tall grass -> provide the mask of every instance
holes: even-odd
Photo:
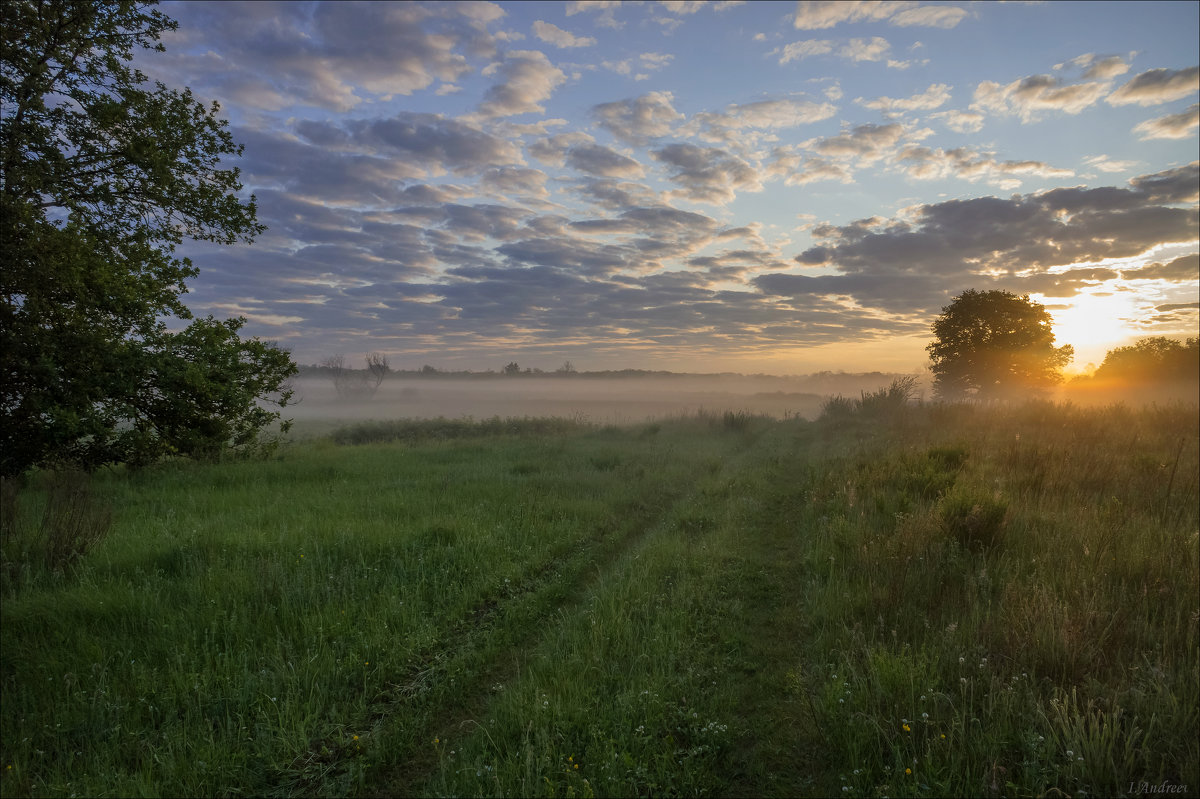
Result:
[[[36,565],[4,578],[0,659],[0,791],[6,796],[99,795],[1123,795],[1145,782],[1196,795],[1200,780],[1200,606],[1195,407],[1081,409],[1045,403],[988,407],[919,404],[899,388],[866,397],[815,422],[712,413],[622,428],[550,420],[378,423],[311,442],[266,461],[175,465],[96,477],[93,499],[116,509],[111,532],[65,571]],[[21,524],[39,524],[36,485]]]
[[[1194,407],[1081,409],[1036,403],[1021,407],[913,409],[910,421],[930,424],[879,430],[879,438],[852,453],[834,452],[834,463],[807,483],[813,524],[808,598],[815,619],[796,689],[811,694],[845,793],[864,795],[997,795],[1018,794],[1123,795],[1142,782],[1195,792],[1200,781],[1198,620],[1196,415]],[[910,482],[932,464],[946,476],[939,490],[922,495]],[[949,464],[931,444],[966,453],[960,466]],[[1188,488],[1168,489],[1171,469],[1188,475]]]

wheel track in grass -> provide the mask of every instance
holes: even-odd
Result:
[[[686,479],[647,491],[610,513],[584,541],[536,566],[508,595],[491,595],[461,617],[437,646],[428,648],[378,700],[365,726],[374,726],[367,743],[403,753],[369,772],[361,786],[346,784],[343,793],[371,796],[420,796],[441,763],[433,739],[457,739],[473,731],[468,725],[484,716],[493,697],[492,684],[508,684],[520,676],[521,664],[548,632],[547,622],[555,613],[576,608],[622,559],[635,552],[683,506],[690,510],[714,501],[696,484],[714,473],[698,462]],[[818,754],[824,744],[794,682],[790,667],[797,663],[804,622],[799,607],[802,553],[795,544],[796,527],[778,524],[777,513],[794,513],[795,492],[777,487],[804,460],[792,458],[776,464],[754,487],[768,500],[763,508],[740,521],[752,531],[751,542],[737,557],[736,577],[728,581],[745,608],[725,628],[725,645],[738,649],[731,678],[740,682],[737,725],[744,733],[732,743],[722,775],[726,782],[724,796],[779,796],[820,795],[823,782]],[[330,776],[346,772],[356,753],[347,744],[317,741],[283,773],[279,786],[288,794],[317,795],[329,793]],[[757,439],[744,436],[738,447],[726,451],[718,473],[725,479],[741,479],[743,457],[754,453]],[[412,723],[394,721],[407,715]],[[455,676],[453,691],[446,681]]]
[[[690,487],[703,468],[698,464],[690,478],[659,487],[649,482],[647,490],[608,514],[583,541],[537,566],[505,594],[492,594],[458,619],[438,644],[429,647],[373,702],[374,708],[364,723],[372,732],[353,740],[316,739],[271,781],[278,793],[288,795],[326,795],[332,781],[342,783],[350,793],[359,792],[345,780],[362,743],[405,752],[401,759],[383,763],[378,772],[368,775],[362,791],[369,796],[416,796],[438,766],[438,755],[431,741],[458,733],[466,724],[482,715],[492,695],[489,686],[509,682],[519,674],[521,659],[546,634],[546,621],[556,612],[576,607],[611,570],[614,563],[638,549],[679,504],[696,494]],[[391,721],[404,716],[420,718],[413,725]],[[455,680],[452,692],[448,680]]]

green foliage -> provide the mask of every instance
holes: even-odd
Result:
[[[203,455],[228,446],[243,450],[253,445],[253,432],[279,416],[260,409],[262,399],[285,405],[289,396],[282,383],[295,370],[288,357],[270,343],[239,340],[240,321],[199,320],[177,332],[166,321],[192,319],[180,298],[197,269],[173,252],[186,239],[226,243],[249,241],[264,228],[255,221],[255,203],[239,201],[239,170],[222,166],[222,158],[240,154],[215,106],[205,107],[189,94],[153,84],[127,64],[136,49],[161,49],[157,39],[176,24],[159,12],[131,2],[101,3],[30,0],[4,3],[0,77],[0,248],[5,255],[0,276],[0,407],[3,413],[0,473],[10,477],[39,465],[63,462],[86,468],[121,461],[143,462],[170,454]]]
[[[1055,348],[1050,315],[1041,304],[1031,301],[1028,295],[1018,297],[1006,291],[995,290],[982,292],[971,289],[956,297],[931,326],[935,339],[926,349],[930,354],[935,396],[944,399],[1018,397],[1050,387],[1062,380],[1061,370],[1073,357],[1074,351],[1070,344]]]
[[[29,578],[38,568],[59,573],[74,565],[106,537],[113,524],[112,505],[95,496],[89,475],[81,471],[65,470],[42,475],[44,503],[39,519],[36,509],[23,507],[12,478],[3,479],[3,512],[5,516],[3,535],[0,539],[0,578],[7,584]]]
[[[1183,342],[1159,336],[1142,339],[1133,345],[1118,347],[1109,351],[1093,376],[1096,381],[1132,384],[1162,383],[1172,381],[1188,381],[1194,383],[1200,378],[1200,339],[1190,338]]]
[[[944,530],[967,549],[992,549],[1001,543],[1008,512],[1008,504],[1001,498],[977,489],[967,489],[949,492],[939,503],[939,515]]]

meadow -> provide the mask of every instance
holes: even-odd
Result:
[[[911,403],[896,385],[855,399],[830,399],[817,419],[779,418],[742,411],[698,413],[620,425],[561,418],[363,421],[297,440],[267,459],[109,470],[91,477],[37,475],[8,507],[4,525],[0,689],[0,792],[5,796],[1051,796],[1200,795],[1200,473],[1196,404],[1084,408],[1048,402],[990,406]],[[112,529],[80,558],[46,551],[42,529],[102,527],[111,508]]]

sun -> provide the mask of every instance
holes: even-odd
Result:
[[[1050,303],[1061,307],[1050,311],[1056,344],[1071,344],[1076,349],[1075,364],[1078,367],[1089,362],[1100,364],[1108,350],[1137,335],[1137,331],[1127,321],[1135,316],[1134,300],[1130,295],[1105,292],[1093,293],[1082,293],[1062,304]]]

